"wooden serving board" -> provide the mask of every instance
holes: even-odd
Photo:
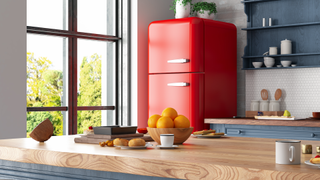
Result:
[[[114,139],[106,138],[90,138],[82,136],[83,137],[78,137],[74,138],[74,142],[77,143],[82,143],[95,144],[99,144],[99,142],[101,142],[109,140],[113,140]],[[136,137],[121,137],[124,139],[130,140],[134,138],[140,138],[145,140],[146,141],[153,141],[153,139],[148,135],[144,135],[146,136]]]
[[[260,112],[264,113],[263,114],[263,116],[282,116],[284,113],[284,111],[259,111]],[[246,117],[253,117],[258,115],[258,112],[258,111],[252,111],[246,111]]]

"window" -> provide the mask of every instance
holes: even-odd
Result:
[[[28,0],[27,5],[27,134],[31,132],[36,125],[48,117],[54,125],[54,135],[73,134],[80,134],[90,126],[111,125],[130,125],[129,116],[128,97],[130,84],[128,76],[129,62],[128,40],[129,24],[128,18],[129,0],[45,0]]]

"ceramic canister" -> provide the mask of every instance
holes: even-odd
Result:
[[[292,44],[290,40],[284,39],[286,40],[281,41],[281,54],[292,54]]]
[[[269,111],[269,101],[267,100],[264,100],[260,101],[260,111]]]
[[[278,51],[277,53],[277,47],[270,47],[269,50],[269,55],[277,55]]]
[[[252,100],[251,103],[251,111],[259,111],[259,100]]]
[[[269,111],[280,111],[280,104],[278,100],[270,100],[269,107]]]

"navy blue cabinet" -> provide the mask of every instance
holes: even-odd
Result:
[[[247,125],[240,125],[220,124],[211,124],[209,128],[214,129],[218,132],[223,132],[227,134],[227,136],[240,137],[251,137],[266,138],[287,139],[310,140],[315,140],[319,141],[320,139],[320,129],[318,126],[317,128],[311,127],[303,127],[281,126],[269,126]]]
[[[293,68],[297,68],[320,67],[320,0],[247,0],[242,2],[245,6],[245,12],[247,15],[247,28],[241,29],[247,31],[247,46],[244,53],[243,60],[243,70],[252,70]],[[271,68],[266,68],[264,65],[260,68],[254,68],[251,62],[263,62],[263,54],[269,50],[269,47],[278,47],[278,55],[271,55],[269,56],[275,58],[275,65]],[[280,55],[280,47],[281,41],[287,39],[292,41],[292,54]],[[295,67],[277,67],[280,63],[281,60],[290,60],[292,63],[298,65]],[[266,26],[262,27],[262,20],[264,17],[266,21]],[[269,26],[269,18],[272,18],[272,26]]]

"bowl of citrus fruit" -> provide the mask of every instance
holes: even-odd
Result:
[[[173,108],[169,107],[165,109],[164,109],[161,115],[157,114],[151,115],[148,120],[148,126],[147,128],[148,132],[153,140],[157,142],[159,145],[161,144],[160,139],[160,135],[163,134],[174,134],[174,144],[181,144],[187,140],[190,136],[193,130],[193,127],[190,127],[190,122],[188,118],[183,115],[179,115],[177,111]]]

